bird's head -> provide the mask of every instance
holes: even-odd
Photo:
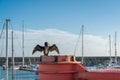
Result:
[[[44,45],[47,46],[49,45],[48,42],[45,42]]]

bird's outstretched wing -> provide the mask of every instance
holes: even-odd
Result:
[[[41,45],[36,45],[33,50],[32,54],[33,54],[37,51],[41,51],[40,52],[44,50],[44,47],[40,46]]]
[[[53,45],[49,47],[49,51],[54,51],[54,50],[59,54],[60,54],[59,51],[58,47],[54,44]]]

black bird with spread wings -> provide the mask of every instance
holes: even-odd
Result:
[[[59,54],[60,54],[57,46],[54,44],[52,46],[48,46],[48,42],[46,42],[45,41],[44,46],[36,45],[36,47],[34,49],[32,53],[33,54],[37,51],[38,51],[42,52],[43,50],[44,55],[47,56],[48,56],[50,50],[51,51],[55,51]]]

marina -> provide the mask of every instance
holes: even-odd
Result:
[[[29,79],[30,80],[34,80],[36,79],[33,74],[37,74],[36,73],[38,69],[35,65],[33,67],[33,64],[31,64],[30,60],[28,65],[27,63],[25,64],[24,62],[24,30],[23,28],[22,37],[22,61],[18,62],[20,61],[15,61],[14,54],[14,43],[13,30],[11,31],[12,35],[11,40],[12,44],[11,42],[11,49],[12,57],[9,57],[8,54],[9,53],[8,48],[9,50],[8,44],[9,40],[8,42],[8,27],[10,23],[9,24],[10,20],[11,19],[6,19],[5,25],[6,29],[6,40],[5,38],[6,42],[6,49],[5,47],[6,58],[5,56],[2,60],[1,58],[2,63],[1,61],[0,74],[1,72],[0,77],[1,77],[0,80],[25,80]],[[22,27],[24,28],[24,23]],[[1,31],[1,35],[2,37],[2,33]],[[3,28],[4,30],[4,25]]]
[[[35,72],[21,70],[14,70],[14,80],[34,80],[39,77],[38,76],[38,74],[37,76]],[[6,76],[5,69],[4,71],[2,66],[0,66],[0,80],[5,80],[5,74]],[[9,80],[12,80],[12,70],[9,70],[9,71],[8,75],[10,76],[8,76]]]
[[[111,0],[17,0],[19,1],[13,0],[0,0],[0,8],[1,12],[0,17],[0,80],[120,80],[120,22],[120,0],[115,0],[117,1]],[[108,37],[109,34],[109,39]]]
[[[30,70],[26,68],[22,70],[14,70],[14,80],[29,80],[27,79],[32,80],[36,80],[34,79],[38,80],[38,78],[40,78],[38,74],[36,74],[36,71],[31,70]],[[108,59],[109,61],[109,57],[98,57],[100,58],[97,57],[85,57],[86,60],[83,61],[89,60],[87,61],[91,60],[92,61],[93,59],[93,62],[96,58],[98,61],[101,61],[101,58],[103,60],[107,60]],[[89,70],[94,70],[92,71],[96,70],[94,71],[99,70],[97,71],[101,70],[102,72],[101,68],[102,69],[104,68],[99,66],[99,69],[98,66],[87,66],[85,67]],[[6,75],[5,71],[5,69],[4,71],[2,66],[0,66],[0,80],[5,80],[5,73]],[[9,79],[10,80],[12,80],[12,70],[9,70],[9,75],[8,73],[9,77],[8,75]],[[40,62],[37,62],[37,63],[41,62],[40,59],[40,57],[36,57],[36,60]],[[75,58],[78,60],[81,60],[81,58],[79,57]],[[27,59],[29,59],[25,57],[25,61]],[[22,56],[21,59],[19,60],[22,60]],[[40,70],[37,71],[38,73],[39,71]],[[35,62],[31,62],[34,63],[35,63]],[[15,59],[17,59],[16,57]],[[92,58],[92,60],[90,59]],[[119,57],[118,58],[119,60]]]

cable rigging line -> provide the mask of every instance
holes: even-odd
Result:
[[[3,26],[0,36],[0,40],[1,38],[4,30],[5,24],[4,22]]]
[[[2,58],[2,54],[4,49],[3,45],[6,43],[4,43],[5,39],[4,41],[4,35],[1,40],[1,51],[0,49],[1,53],[0,54]],[[3,33],[4,33],[4,32],[3,31]]]
[[[13,25],[10,23],[12,22],[9,23],[12,30],[13,32]]]
[[[4,43],[4,35],[3,34],[4,34],[5,23],[3,24],[2,30],[0,36],[1,47],[0,48],[2,49],[0,51],[1,53],[0,54],[2,56],[2,53],[3,53],[3,43]],[[2,37],[3,36],[3,37]],[[3,38],[3,39],[2,39]]]
[[[77,47],[78,47],[79,40],[81,36],[82,30],[83,29],[80,29],[80,33],[79,33],[77,41],[75,46],[74,55],[75,55]]]
[[[19,37],[15,32],[14,30],[14,37],[17,41],[16,40],[16,44],[18,44],[20,49],[22,50],[22,45],[20,45],[21,41],[20,43]],[[13,31],[13,24],[10,23],[10,25]],[[14,54],[15,56],[17,55],[15,54]]]
[[[22,52],[22,47],[18,34],[17,35],[14,31],[14,37],[16,40],[16,45],[19,45],[17,46]],[[16,54],[13,55],[18,56]],[[16,51],[15,49],[14,53]]]

